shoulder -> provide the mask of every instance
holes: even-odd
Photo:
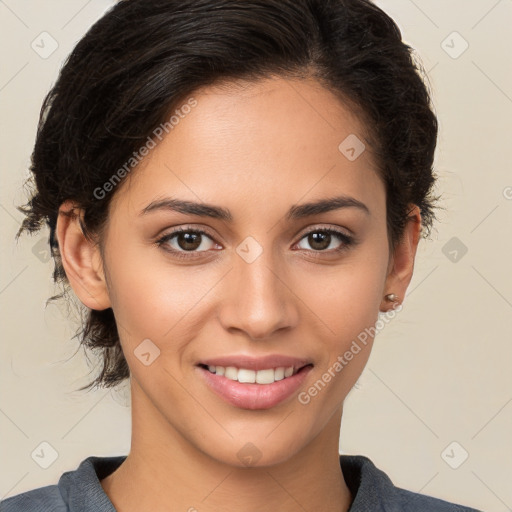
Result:
[[[68,471],[62,474],[57,484],[36,488],[0,501],[0,512],[115,512],[114,507],[103,490],[100,481],[102,479],[112,472],[125,460],[126,456],[106,457],[90,456],[80,462],[79,466],[74,470]]]
[[[387,512],[416,512],[420,510],[427,510],[431,512],[482,512],[473,508],[449,502],[433,497],[417,493],[396,487],[386,473],[376,467],[370,459],[361,455],[340,455],[340,463],[345,480],[353,496],[353,502],[349,512],[361,512],[369,510]]]
[[[37,488],[0,501],[0,512],[40,512],[47,511],[64,512],[68,510],[57,485],[49,485],[43,487]]]
[[[434,512],[480,512],[480,511],[463,505],[450,502],[433,497],[413,492],[399,488],[395,488],[397,498],[402,510],[407,511],[428,510]]]

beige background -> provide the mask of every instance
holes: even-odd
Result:
[[[430,76],[441,129],[436,160],[443,210],[431,240],[421,241],[415,275],[402,311],[378,336],[373,354],[357,386],[347,398],[340,447],[343,453],[365,454],[390,475],[396,485],[492,512],[512,510],[512,371],[511,321],[512,317],[512,172],[510,161],[512,102],[511,46],[512,0],[381,0],[377,3],[399,23],[406,41],[416,48]],[[1,157],[0,226],[2,239],[0,286],[1,335],[0,458],[0,499],[58,481],[59,476],[90,455],[115,455],[128,453],[130,438],[130,414],[126,389],[81,393],[73,391],[89,380],[87,363],[73,335],[77,326],[65,305],[43,305],[54,290],[51,279],[52,265],[43,247],[48,233],[23,237],[17,246],[13,240],[22,217],[14,207],[26,201],[21,187],[32,148],[40,105],[66,56],[83,33],[113,2],[105,0],[71,0],[63,1],[0,0],[1,73],[0,80]],[[30,455],[49,442],[59,456],[44,470]],[[52,50],[52,40],[41,32],[48,32],[59,46],[52,54],[40,56],[40,52]],[[31,47],[32,40],[39,44],[38,53]]]

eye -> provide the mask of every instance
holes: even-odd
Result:
[[[209,235],[205,231],[188,228],[180,228],[161,237],[156,243],[163,248],[179,257],[187,258],[192,257],[194,253],[202,252],[206,252],[216,246],[218,246]]]
[[[185,259],[200,256],[200,253],[207,252],[214,248],[221,248],[206,231],[183,227],[175,230],[170,233],[166,234],[156,241],[156,244],[174,256]],[[296,245],[301,249],[311,252],[318,253],[337,253],[347,249],[354,243],[353,238],[341,231],[331,228],[316,228],[306,233]],[[308,249],[300,246],[302,241],[306,241],[312,249]],[[336,239],[339,241],[337,248],[336,246]]]
[[[353,242],[352,237],[342,232],[332,228],[318,228],[308,232],[302,237],[301,242],[304,240],[308,243],[314,252],[338,252],[348,248]],[[336,247],[335,238],[342,242]],[[299,242],[299,248],[308,250],[307,248],[301,247]]]

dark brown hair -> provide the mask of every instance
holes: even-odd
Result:
[[[66,61],[54,86],[44,100],[31,165],[34,180],[31,200],[19,209],[26,215],[17,237],[24,231],[35,232],[46,223],[50,229],[49,241],[55,263],[54,280],[66,286],[68,282],[61,262],[55,232],[59,206],[70,198],[84,209],[83,228],[87,236],[100,233],[108,218],[108,207],[116,189],[100,198],[96,194],[147,140],[158,126],[168,121],[171,110],[199,87],[240,79],[253,81],[273,75],[298,78],[313,77],[340,97],[359,114],[371,136],[371,143],[386,190],[388,233],[392,246],[399,242],[408,219],[410,204],[417,205],[421,209],[423,235],[429,232],[434,218],[432,189],[435,179],[433,163],[438,127],[423,72],[411,48],[403,42],[399,28],[389,16],[368,0],[121,0],[95,23],[78,43]],[[81,389],[95,385],[114,386],[129,376],[129,369],[123,354],[112,309],[100,311],[86,309],[79,336],[83,347],[100,351],[104,363],[96,379]]]

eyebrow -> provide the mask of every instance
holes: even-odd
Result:
[[[233,222],[233,216],[229,210],[221,207],[204,203],[200,203],[172,198],[165,198],[152,202],[141,211],[140,216],[145,215],[151,212],[162,210],[167,210],[185,214],[208,217],[229,222]],[[284,217],[288,221],[296,220],[332,211],[344,208],[356,208],[370,216],[370,210],[364,203],[352,197],[343,195],[335,197],[323,199],[316,201],[292,206]]]

